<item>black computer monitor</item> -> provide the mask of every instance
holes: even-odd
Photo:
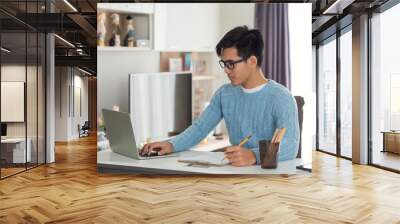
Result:
[[[1,123],[1,136],[7,136],[7,124],[5,123]]]

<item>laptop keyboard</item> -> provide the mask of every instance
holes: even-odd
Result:
[[[151,152],[146,156],[149,157],[153,157],[158,156],[158,152]]]
[[[158,153],[159,152],[153,151],[155,152],[150,152],[150,153],[146,155],[142,155],[141,157],[155,157],[159,156]]]

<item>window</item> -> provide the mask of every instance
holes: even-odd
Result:
[[[400,94],[400,64],[398,59],[398,55],[400,51],[400,33],[397,28],[400,20],[400,5],[398,4],[379,14],[375,14],[371,19],[371,27],[372,53],[371,58],[372,62],[371,81],[371,97],[370,101],[371,107],[371,120],[372,160],[372,164],[378,165],[397,170],[400,170],[400,131],[400,102],[399,98]]]
[[[0,12],[2,23],[0,23],[0,39],[1,55],[0,59],[1,103],[0,108],[1,114],[2,138],[0,146],[0,178],[4,178],[37,166],[45,162],[45,63],[46,56],[45,47],[45,35],[7,14]],[[33,2],[19,2],[17,12],[22,16],[26,13],[40,13],[45,2],[41,1]],[[0,3],[0,7],[8,5],[15,6],[15,2],[10,1]]]
[[[351,26],[349,26],[340,37],[340,123],[340,154],[345,157],[352,158],[352,37]]]
[[[331,153],[336,154],[336,91],[336,43],[335,35],[324,43],[319,45],[318,52],[318,89],[318,149]]]

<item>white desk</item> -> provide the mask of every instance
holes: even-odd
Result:
[[[243,167],[235,167],[230,165],[219,167],[211,166],[213,167],[200,167],[188,166],[187,164],[178,162],[179,157],[196,156],[199,152],[191,150],[179,153],[177,157],[169,157],[157,159],[137,160],[115,153],[110,150],[104,150],[97,153],[98,170],[101,172],[125,172],[141,174],[220,174],[248,174],[259,175],[284,174],[291,175],[296,173],[296,166],[301,163],[301,159],[289,160],[290,161],[279,162],[277,169],[263,169],[258,165]]]
[[[10,145],[14,145],[13,149],[12,147],[13,153],[13,158],[12,163],[25,163],[25,159],[27,158],[27,162],[31,162],[31,139],[27,137],[27,143],[26,152],[25,149],[25,138],[8,138],[4,139],[1,139],[1,144],[6,146]]]

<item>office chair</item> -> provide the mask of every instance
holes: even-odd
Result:
[[[303,117],[303,107],[305,103],[304,98],[305,97],[299,96],[294,96],[297,104],[298,114],[298,119],[300,132],[299,145],[298,153],[296,158],[301,158],[302,148],[301,149],[302,139],[302,135]],[[312,172],[312,168],[307,165],[299,165],[295,168],[302,170],[310,172]]]
[[[301,135],[302,136],[303,112],[303,107],[305,103],[304,98],[305,97],[299,96],[294,96],[297,104],[298,114],[298,119],[300,131],[299,147],[297,157],[295,158],[301,158],[301,154],[302,148],[301,149],[302,139]]]
[[[78,123],[79,138],[82,137],[87,137],[89,134],[90,124],[89,126],[89,121],[85,121],[84,126],[83,124],[81,128],[79,124]]]

